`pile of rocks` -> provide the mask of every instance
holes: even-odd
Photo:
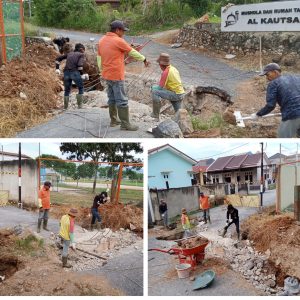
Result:
[[[234,270],[239,272],[243,275],[245,279],[249,281],[258,289],[264,292],[269,295],[279,293],[282,289],[277,286],[276,282],[276,278],[275,274],[268,274],[268,259],[267,255],[263,255],[252,248],[249,240],[247,240],[245,246],[242,246],[239,242],[236,246],[238,247],[231,247],[225,250],[225,254],[231,265]]]

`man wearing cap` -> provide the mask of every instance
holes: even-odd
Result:
[[[126,53],[130,56],[139,61],[143,61],[145,66],[148,67],[149,63],[144,56],[130,46],[123,38],[125,32],[129,29],[125,27],[122,21],[117,20],[110,23],[110,32],[107,32],[105,36],[100,39],[98,46],[98,54],[97,59],[99,68],[103,78],[107,81],[107,90],[108,100],[110,119],[111,119],[110,126],[114,127],[121,124],[120,130],[138,131],[138,126],[131,124],[129,120],[129,114],[128,99],[125,92],[124,80],[125,78],[125,68],[124,57]],[[118,121],[118,114],[120,119]]]
[[[63,247],[62,255],[62,259],[63,267],[69,268],[72,267],[67,261],[68,259],[68,253],[70,245],[71,245],[72,249],[76,250],[74,239],[75,218],[78,214],[78,213],[77,209],[73,208],[71,208],[68,213],[68,214],[62,216],[61,220],[60,221],[60,227],[59,236],[60,236]]]
[[[176,113],[181,108],[181,104],[184,97],[185,92],[183,88],[179,72],[175,67],[170,64],[170,56],[166,53],[161,53],[157,61],[162,71],[163,71],[161,77],[159,84],[152,86],[153,113],[150,115],[154,118],[159,119],[159,115],[161,106],[161,100],[165,99],[170,101]]]
[[[49,231],[49,229],[47,227],[48,220],[49,216],[50,204],[50,192],[51,182],[47,181],[45,181],[43,186],[40,190],[38,194],[39,215],[38,221],[38,225],[37,232],[40,233],[42,221],[43,221],[43,229],[47,231]]]
[[[281,75],[281,69],[279,65],[275,63],[271,63],[266,65],[262,73],[258,74],[261,76],[266,76],[270,82],[267,87],[266,104],[262,109],[255,114],[251,114],[253,119],[266,115],[275,109],[277,102],[280,107],[282,116],[282,120],[278,130],[278,138],[285,138],[300,137],[300,77],[293,75]]]

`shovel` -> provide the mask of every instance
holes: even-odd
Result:
[[[236,120],[236,126],[241,127],[245,127],[244,119],[245,120],[251,120],[252,118],[253,117],[249,116],[242,117],[241,111],[234,111],[234,113],[233,113]],[[281,113],[271,113],[273,114],[268,114],[261,117],[264,118],[265,118],[277,116],[281,116]]]

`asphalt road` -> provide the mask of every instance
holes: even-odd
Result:
[[[129,254],[125,254],[108,260],[108,264],[103,267],[86,272],[88,273],[104,275],[111,284],[113,286],[124,292],[124,294],[130,296],[143,295],[143,255],[141,251],[135,250]],[[30,212],[16,208],[16,207],[7,206],[5,207],[0,207],[0,228],[6,228],[13,227],[17,225],[22,225],[23,228],[27,228],[32,231],[36,231],[37,225],[38,214],[34,212]],[[41,230],[40,236],[44,239],[46,243],[50,243],[50,236],[51,232],[58,233],[59,229],[59,220],[51,219],[51,210],[50,212],[50,218],[48,224],[49,232]],[[81,229],[75,227],[75,242],[76,240],[76,231]]]
[[[187,295],[192,296],[252,296],[259,295],[258,291],[238,273],[228,269],[228,271],[222,274],[217,275],[212,285],[207,288],[194,291],[192,289],[193,282],[192,282],[187,279],[180,279],[176,276],[169,276],[174,273],[175,266],[178,262],[174,256],[158,252],[152,251],[148,253],[148,272],[149,280],[148,293],[152,296],[164,295],[173,296],[183,296]],[[203,235],[209,238],[210,233],[217,235],[217,230],[224,228],[226,219],[226,206],[219,206],[210,210],[212,224],[208,224],[208,231],[203,232]],[[170,241],[157,240],[151,236],[148,240],[148,248],[156,248],[167,249],[175,243]],[[259,211],[257,208],[242,207],[238,207],[240,220],[241,222],[251,215]],[[269,206],[275,204],[276,198],[276,194],[275,190],[264,192],[264,206]],[[228,232],[232,233],[235,240],[235,227],[234,225],[229,228]],[[200,212],[199,216],[203,214]],[[195,274],[199,275],[200,273]]]
[[[152,40],[141,51],[154,66],[156,66],[156,60],[161,52],[166,52],[170,54],[171,58],[171,63],[180,70],[181,78],[185,86],[214,86],[225,90],[232,96],[233,100],[236,94],[235,89],[238,83],[251,77],[254,73],[238,70],[216,59],[210,58],[200,54],[180,48],[174,49],[167,45],[162,45]],[[77,116],[64,112],[47,122],[20,133],[15,137],[28,138],[91,138],[95,137],[100,138],[152,138],[153,136],[147,132],[149,125],[143,122],[139,122],[140,129],[134,132],[120,131],[118,127],[111,128],[107,126],[110,122],[108,109],[98,108],[75,110]],[[42,28],[41,32],[50,32],[58,36],[68,36],[72,42],[80,42],[90,46],[95,45],[102,35],[93,33],[75,31],[67,30]],[[129,37],[124,38],[129,42],[143,44],[152,37]],[[155,69],[150,75],[159,78],[161,72],[158,66],[156,71]],[[92,44],[90,37],[96,39]],[[84,124],[86,118],[88,121]],[[145,76],[149,76],[148,72]]]

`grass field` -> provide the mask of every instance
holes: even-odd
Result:
[[[92,189],[86,188],[82,189],[78,188],[73,191],[63,191],[57,192],[51,191],[51,203],[54,204],[67,205],[71,205],[83,207],[91,207],[95,195],[92,191]],[[143,201],[143,191],[135,190],[126,190],[122,189],[120,195],[120,202],[124,204],[133,203],[131,204],[140,205]],[[104,190],[100,188],[101,189],[96,189],[96,193],[99,193]]]
[[[136,186],[144,187],[143,186],[143,181],[129,180],[122,180],[121,183],[121,185]],[[97,183],[104,184],[111,183],[111,180],[97,180]],[[84,180],[79,180],[79,184],[81,182],[88,183],[92,183],[95,181],[91,179],[86,179]],[[74,180],[66,180],[67,183],[69,181],[74,182]]]

